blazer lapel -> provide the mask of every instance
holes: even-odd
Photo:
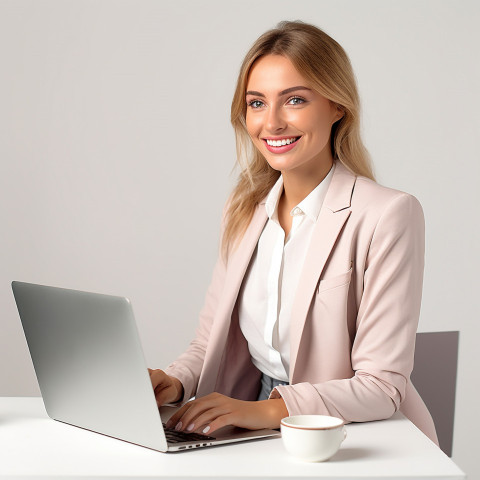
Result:
[[[240,242],[229,258],[224,286],[210,334],[209,345],[206,355],[199,384],[197,395],[201,396],[214,391],[217,375],[228,333],[233,310],[239,293],[240,288],[250,261],[268,217],[264,206],[265,202],[261,202],[255,211],[249,226]]]
[[[292,312],[290,330],[290,366],[289,377],[292,384],[295,371],[295,367],[302,334],[314,292],[319,278],[330,255],[341,230],[351,213],[350,207],[353,188],[357,177],[352,173],[337,160],[335,164],[335,170],[312,235],[292,307]]]

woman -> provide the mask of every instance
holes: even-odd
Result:
[[[299,414],[326,414],[342,418],[347,422],[361,422],[388,418],[399,409],[433,440],[437,441],[432,419],[409,379],[413,364],[415,337],[421,301],[424,258],[424,220],[421,206],[414,196],[376,184],[359,132],[359,100],[350,61],[341,46],[318,28],[301,22],[283,22],[260,37],[243,60],[232,104],[231,119],[236,133],[238,157],[243,169],[225,210],[222,231],[222,245],[196,335],[186,352],[165,370],[149,370],[158,404],[192,401],[181,407],[168,424],[179,430],[209,433],[227,424],[253,429],[278,428],[282,417]]]

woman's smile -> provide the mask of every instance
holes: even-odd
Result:
[[[270,152],[278,154],[285,153],[291,150],[296,146],[298,141],[302,136],[298,136],[296,137],[290,137],[268,138],[263,139],[266,144],[266,147]]]

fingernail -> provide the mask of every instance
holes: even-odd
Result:
[[[186,430],[190,432],[191,431],[194,429],[194,425],[193,423],[188,425]]]
[[[204,434],[208,433],[210,429],[210,426],[207,426],[203,431]]]
[[[180,431],[182,427],[182,423],[181,421],[177,423],[175,427],[175,430]]]

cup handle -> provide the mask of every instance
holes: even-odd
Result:
[[[342,442],[346,439],[347,435],[347,431],[344,425],[343,430],[343,434],[344,436]]]

